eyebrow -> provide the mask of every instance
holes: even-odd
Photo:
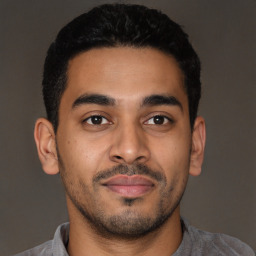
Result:
[[[141,107],[148,106],[156,106],[165,105],[178,106],[183,112],[183,108],[181,103],[176,97],[172,96],[163,95],[159,95],[155,94],[157,95],[151,95],[145,98],[144,99],[142,103]]]
[[[115,99],[112,98],[108,96],[99,94],[84,94],[82,95],[76,99],[72,105],[72,109],[73,109],[81,105],[86,104],[94,104],[106,106],[111,106],[115,105]]]
[[[113,98],[109,96],[100,94],[83,94],[76,99],[72,105],[72,109],[84,104],[95,104],[105,106],[113,106],[116,104],[116,100]],[[165,105],[178,106],[183,112],[183,108],[182,105],[179,100],[175,97],[173,96],[161,95],[155,94],[157,95],[151,95],[147,97],[144,98],[142,102],[141,107],[150,106],[156,106]]]

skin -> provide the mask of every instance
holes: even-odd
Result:
[[[186,186],[188,175],[200,175],[205,143],[205,126],[203,118],[197,117],[192,131],[189,120],[188,100],[184,87],[184,76],[174,58],[152,48],[137,49],[127,47],[95,49],[82,53],[72,59],[69,64],[67,87],[62,96],[59,109],[59,125],[56,135],[50,122],[43,118],[38,119],[35,128],[35,139],[39,155],[44,171],[49,174],[56,174],[60,172],[66,191],[68,209],[70,220],[70,236],[68,251],[70,255],[170,255],[176,251],[182,239],[179,203]],[[134,175],[152,184],[144,191],[139,187],[139,193],[132,194],[126,186],[123,193],[114,191],[105,184],[114,177],[131,177]],[[169,96],[177,100],[169,104],[158,104],[154,101],[147,105],[144,99],[153,95]],[[85,96],[98,94],[112,98],[109,105],[101,101],[85,102]],[[161,178],[157,179],[148,172],[152,172]],[[110,177],[98,176],[106,172]],[[145,166],[145,172],[138,167]],[[115,220],[113,225],[113,215]]]

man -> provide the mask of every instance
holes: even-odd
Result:
[[[47,174],[60,174],[65,188],[70,223],[59,226],[53,240],[18,255],[35,255],[39,256],[58,255],[82,256],[93,255],[246,255],[254,255],[253,250],[239,240],[223,234],[214,234],[197,230],[181,218],[179,204],[185,189],[189,175],[200,175],[203,160],[205,140],[205,123],[202,117],[196,116],[201,92],[200,77],[200,62],[186,35],[179,26],[162,13],[136,5],[102,5],[75,19],[60,31],[55,41],[49,48],[44,67],[43,94],[48,118],[38,118],[35,127],[35,139],[42,167]]]

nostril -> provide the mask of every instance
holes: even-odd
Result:
[[[140,156],[135,160],[139,161],[145,157],[142,156]]]
[[[122,157],[120,156],[114,156],[118,159],[122,159]]]

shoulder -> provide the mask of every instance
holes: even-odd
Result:
[[[68,256],[66,249],[66,246],[68,242],[69,236],[69,223],[64,223],[58,227],[54,235],[54,236],[53,240],[48,241],[31,249],[25,251],[15,255],[13,256],[51,256],[55,255],[62,256]]]
[[[228,255],[229,256],[237,256],[241,255],[246,256],[255,256],[255,254],[251,248],[246,244],[240,240],[231,236],[219,233],[212,233],[205,231],[200,230],[194,227],[187,224],[186,222],[185,227],[188,233],[189,237],[191,243],[192,251],[197,253],[191,255],[206,255],[211,256],[215,255],[224,256]]]
[[[246,244],[240,240],[234,237],[232,237],[228,235],[217,233],[212,233],[204,231],[198,231],[199,236],[201,241],[202,250],[206,251],[208,250],[215,253],[217,253],[212,255],[232,255],[237,256],[235,255],[253,256],[255,255],[252,249]]]
[[[13,256],[52,256],[53,254],[52,247],[53,249],[53,241],[51,240],[49,241],[48,241],[31,249],[25,251],[17,254]]]

